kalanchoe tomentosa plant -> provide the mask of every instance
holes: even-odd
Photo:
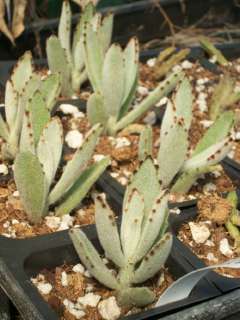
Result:
[[[124,199],[123,212],[120,233],[118,230],[114,214],[102,196],[95,197],[95,218],[98,237],[103,248],[105,256],[114,263],[118,272],[115,277],[112,272],[105,264],[99,254],[83,232],[78,229],[71,229],[70,234],[75,248],[82,262],[93,276],[101,283],[107,287],[116,291],[118,302],[123,305],[144,306],[154,301],[155,295],[147,286],[138,286],[155,275],[163,266],[170,253],[172,244],[172,235],[166,231],[167,226],[168,210],[167,206],[168,196],[166,190],[152,196],[152,189],[148,168],[147,159],[140,170],[140,174],[127,189]],[[144,190],[138,190],[138,187],[145,182]]]
[[[45,127],[40,135],[39,142],[35,144],[31,125],[26,126],[25,136],[29,138],[25,140],[24,147],[17,156],[14,163],[14,177],[20,196],[22,203],[30,221],[34,223],[38,222],[48,213],[50,205],[58,205],[55,211],[56,216],[66,214],[76,207],[85,196],[89,190],[103,172],[109,163],[109,159],[105,158],[98,162],[89,166],[88,164],[94,151],[99,136],[103,128],[98,124],[91,129],[86,136],[82,145],[75,153],[72,159],[68,161],[59,180],[55,183],[54,179],[61,160],[63,141],[63,131],[61,123],[58,118],[53,118]]]
[[[132,38],[124,50],[117,44],[113,44],[108,50],[105,56],[98,48],[95,32],[86,25],[85,38],[85,61],[89,79],[92,85],[94,92],[90,97],[87,104],[87,115],[91,124],[99,123],[103,124],[107,133],[113,135],[131,124],[143,115],[149,108],[154,106],[159,100],[173,90],[179,80],[184,75],[181,73],[172,73],[166,80],[162,82],[138,105],[134,105],[133,110],[129,111],[136,93],[138,83],[139,61],[139,46],[137,38]]]
[[[110,14],[103,18],[102,18],[100,14],[94,14],[95,9],[92,3],[90,3],[84,8],[73,36],[73,40],[71,45],[71,10],[69,1],[64,0],[62,7],[62,11],[58,31],[58,37],[52,35],[47,41],[47,56],[49,67],[52,72],[59,72],[61,75],[61,94],[66,97],[71,97],[74,92],[78,93],[82,84],[87,80],[87,74],[85,68],[85,61],[83,45],[83,30],[85,24],[94,29],[97,35],[97,48],[104,54],[110,43],[112,34],[113,20],[113,15]]]
[[[5,159],[13,160],[19,150],[20,143],[24,144],[24,134],[23,134],[25,118],[27,117],[34,128],[35,137],[35,142],[37,142],[41,129],[50,118],[50,113],[60,93],[60,82],[58,74],[52,74],[41,81],[41,75],[35,72],[32,65],[32,57],[30,52],[26,52],[19,60],[12,73],[10,80],[7,80],[5,94],[5,110],[6,121],[4,121],[2,116],[0,116],[0,135],[4,141],[1,149],[2,157]]]
[[[223,112],[211,126],[197,144],[192,151],[189,144],[189,130],[192,118],[192,99],[191,86],[186,77],[179,86],[172,102],[169,100],[163,119],[160,134],[160,146],[156,161],[159,167],[157,175],[163,189],[164,188],[170,188],[172,192],[184,193],[188,191],[199,176],[205,173],[211,172],[215,170],[217,165],[227,154],[231,148],[230,137],[230,132],[234,122],[234,113],[230,111]],[[141,133],[139,147],[139,157],[141,161],[152,152],[152,141],[151,128],[148,127]]]

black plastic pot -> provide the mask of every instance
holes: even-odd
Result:
[[[57,233],[26,240],[12,240],[8,241],[0,236],[0,285],[12,301],[24,319],[45,320],[57,320],[58,318],[56,314],[42,298],[38,291],[31,282],[30,278],[35,276],[45,268],[52,269],[64,263],[70,264],[74,264],[78,263],[79,259],[75,252],[67,231]],[[208,279],[202,279],[193,291],[189,298],[184,300],[161,307],[142,312],[138,314],[125,317],[123,319],[133,320],[148,319],[159,319],[162,315],[170,314],[179,310],[185,308],[221,295],[221,291],[216,288]],[[167,263],[167,266],[170,272],[176,279],[193,270],[193,269],[187,258],[182,254],[183,246],[177,239],[174,239],[174,243],[172,251]],[[96,234],[95,226],[91,225],[82,228],[89,238],[100,252],[102,250],[98,241]]]
[[[238,14],[238,9],[234,4],[233,0],[226,1],[224,0],[208,0],[202,1],[188,0],[181,5],[180,0],[159,0],[155,1],[147,0],[138,1],[123,5],[101,9],[98,11],[106,12],[110,10],[115,13],[114,32],[114,40],[122,43],[126,43],[130,36],[137,35],[142,43],[147,41],[164,37],[170,34],[169,26],[166,23],[159,9],[156,4],[160,3],[162,7],[171,20],[173,24],[181,27],[193,24],[206,14],[210,8],[223,7],[222,11],[231,11],[229,22],[233,23],[237,22]],[[42,20],[27,25],[23,33],[16,41],[16,47],[13,47],[10,42],[5,36],[1,35],[0,60],[16,60],[27,50],[35,51],[36,43],[36,34],[38,34],[38,42],[40,42],[40,47],[45,56],[45,44],[46,40],[52,33],[56,33],[58,27],[59,19],[50,19],[48,20]],[[215,27],[224,25],[222,21],[213,20],[202,26],[205,27]],[[73,25],[76,24],[79,18],[79,14],[73,15]]]

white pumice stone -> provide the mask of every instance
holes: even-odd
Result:
[[[184,60],[181,65],[183,69],[191,69],[193,66],[193,64],[188,60]]]
[[[61,104],[59,107],[59,108],[61,111],[62,112],[65,114],[71,114],[78,113],[79,111],[77,107],[73,105],[69,104]]]
[[[235,133],[235,138],[236,140],[240,140],[240,131],[239,131]]]
[[[10,224],[9,220],[8,222],[7,220],[3,225],[4,228],[9,228]]]
[[[115,172],[111,172],[110,175],[114,178],[115,178],[119,177],[119,173]]]
[[[75,273],[84,273],[85,269],[82,264],[78,263],[80,264],[76,264],[72,269]]]
[[[65,230],[69,228],[70,227],[72,227],[74,219],[73,217],[68,214],[67,214],[63,216],[59,227],[58,229],[59,231],[61,230]]]
[[[178,208],[173,208],[169,210],[170,213],[177,214],[177,215],[181,213],[181,210]]]
[[[118,178],[118,181],[123,185],[127,185],[128,181],[129,180],[125,177],[122,177]]]
[[[13,192],[13,196],[15,197],[19,197],[19,191],[17,190]]]
[[[119,148],[126,147],[131,145],[131,142],[125,137],[117,137],[115,140],[115,148]]]
[[[221,240],[219,245],[219,249],[222,254],[227,257],[229,257],[229,258],[233,256],[233,252],[230,246],[227,238],[225,238]]]
[[[49,283],[38,283],[37,286],[38,290],[43,294],[45,295],[49,294],[52,290],[52,285]]]
[[[213,121],[209,120],[203,120],[199,122],[203,125],[204,128],[209,128],[213,123]]]
[[[216,63],[217,61],[217,56],[215,55],[213,56],[208,60],[212,63]]]
[[[203,112],[207,111],[208,107],[207,108],[207,104],[205,100],[199,100],[195,101],[197,102],[199,110],[202,112]]]
[[[87,284],[87,288],[86,286],[85,292],[87,292],[88,293],[93,291],[94,290],[94,286],[91,284]]]
[[[203,193],[206,194],[216,191],[217,189],[216,185],[210,182],[206,184],[203,186]]]
[[[189,222],[189,225],[193,240],[198,244],[203,244],[210,236],[211,235],[209,230],[207,226],[205,224],[201,224],[192,222]]]
[[[207,255],[207,259],[210,261],[214,262],[214,263],[218,262],[218,260],[214,255],[213,253],[208,253]]]
[[[212,240],[208,240],[205,242],[205,246],[206,245],[210,247],[214,247],[215,245],[213,241]]]
[[[68,132],[65,138],[65,140],[67,144],[70,148],[76,149],[80,147],[82,145],[84,138],[83,140],[83,135],[77,130],[72,130]]]
[[[12,222],[12,226],[13,225],[19,224],[19,220],[15,219],[12,219],[11,224]]]
[[[141,96],[147,96],[149,92],[148,88],[147,88],[143,86],[138,86],[137,91]]]
[[[8,173],[8,167],[4,164],[0,164],[0,174],[7,175]]]
[[[182,70],[182,67],[179,65],[175,65],[172,69],[173,72],[178,72]]]
[[[67,287],[68,285],[68,279],[67,274],[64,270],[61,274],[61,283],[63,287]]]
[[[157,59],[156,58],[152,58],[147,60],[147,65],[150,67],[154,67]]]
[[[196,91],[199,93],[203,91],[204,91],[205,87],[203,85],[200,85],[196,86]]]
[[[121,314],[121,310],[117,304],[116,299],[115,297],[109,297],[109,298],[102,301],[98,304],[98,310],[100,314],[104,320],[115,320],[119,318]]]
[[[94,162],[98,162],[105,158],[105,156],[101,154],[95,154],[93,157]]]
[[[45,218],[45,222],[48,227],[52,229],[56,229],[59,228],[61,222],[61,218],[60,217],[52,216],[46,216]]]
[[[154,111],[149,111],[143,120],[144,123],[150,125],[154,125],[156,123],[157,119],[156,115]]]
[[[167,104],[168,100],[168,98],[166,97],[161,98],[160,100],[156,105],[156,107],[160,107],[166,104]]]
[[[78,304],[75,304],[67,299],[66,298],[63,302],[64,305],[68,311],[70,313],[74,316],[75,316],[76,319],[80,319],[85,316],[86,313],[82,310],[79,308]]]
[[[101,298],[101,296],[93,293],[91,292],[89,293],[88,293],[84,296],[78,298],[77,301],[79,303],[84,306],[87,306],[96,307],[99,302]]]
[[[163,283],[165,281],[165,277],[164,272],[162,272],[158,279],[157,285],[158,285],[159,288]]]
[[[88,278],[92,278],[92,276],[88,270],[87,269],[84,273],[84,276]]]

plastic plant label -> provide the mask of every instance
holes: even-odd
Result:
[[[220,268],[231,268],[236,269],[240,268],[240,258],[236,258],[223,263],[210,266],[198,269],[191,272],[185,275],[174,282],[161,296],[157,302],[155,306],[158,307],[184,299],[188,297],[195,286],[207,273],[213,269]]]

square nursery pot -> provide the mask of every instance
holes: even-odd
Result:
[[[24,240],[7,240],[1,237],[0,240],[0,285],[4,291],[12,301],[22,317],[27,320],[31,319],[38,320],[57,320],[58,316],[55,312],[43,299],[35,286],[31,283],[30,278],[35,276],[43,269],[51,269],[64,263],[75,264],[80,261],[75,251],[67,231],[57,233]],[[155,308],[132,315],[121,318],[127,320],[158,319],[163,316],[171,314],[188,307],[197,305],[201,302],[220,296],[223,293],[206,277],[200,281],[194,289],[189,297],[180,301]],[[184,252],[184,247],[175,237],[172,251],[166,265],[175,279],[180,277],[194,269]],[[97,249],[102,252],[97,236],[95,226],[90,225],[82,228]]]
[[[203,28],[223,26],[224,22],[235,24],[239,15],[239,8],[235,6],[233,0],[226,1],[224,0],[208,0],[202,1],[188,0],[182,4],[177,0],[158,0],[154,1],[145,0],[141,1],[132,1],[131,3],[110,7],[100,8],[99,12],[106,12],[110,10],[115,14],[114,33],[114,40],[125,44],[129,37],[137,35],[142,43],[155,39],[162,38],[170,34],[169,27],[159,9],[158,5],[159,3],[169,17],[173,24],[181,27],[185,27],[195,23],[207,13],[210,9],[216,11],[216,6],[222,14],[227,12],[228,14],[224,14],[221,19],[212,19],[201,24]],[[1,37],[0,60],[16,60],[27,50],[31,50],[36,53],[35,56],[39,56],[35,48],[40,47],[43,55],[45,55],[45,43],[47,38],[53,33],[57,33],[59,18],[54,19],[44,19],[26,25],[24,31],[21,36],[16,39],[16,44],[15,48],[3,34]],[[78,22],[79,14],[74,14],[72,20],[74,26]],[[38,36],[38,44],[35,42]]]

